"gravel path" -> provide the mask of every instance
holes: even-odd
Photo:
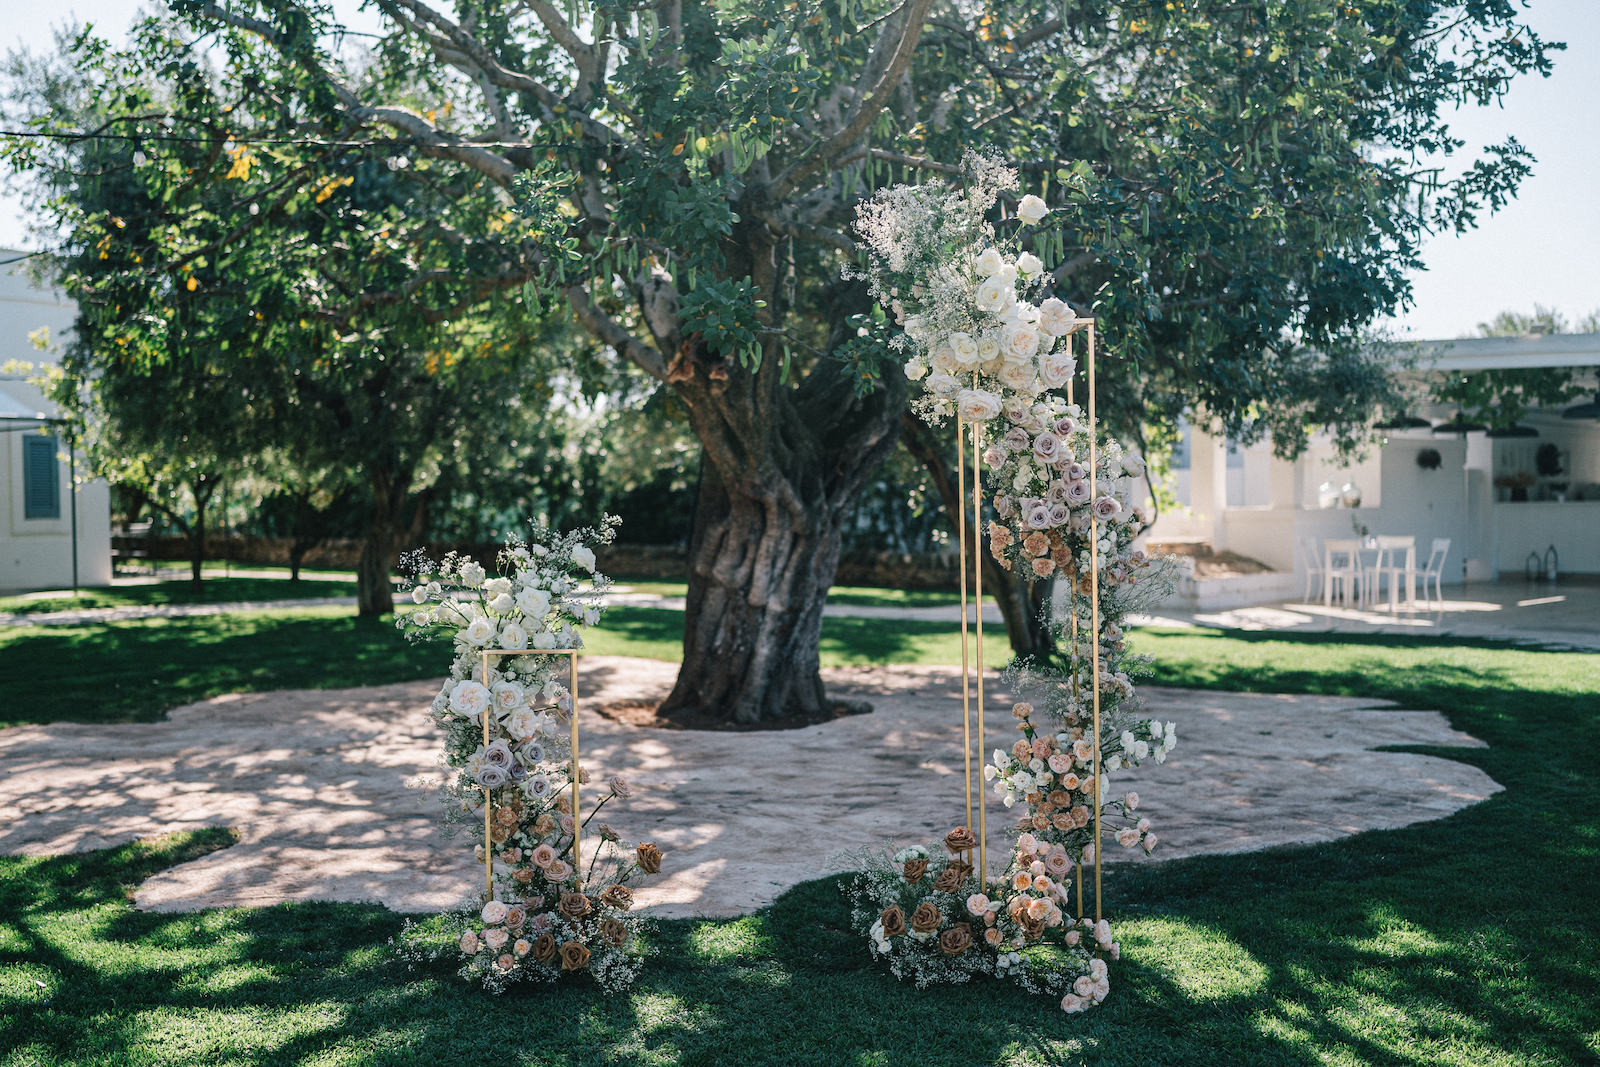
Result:
[[[239,844],[159,874],[138,890],[137,904],[157,911],[302,900],[370,900],[401,910],[438,909],[467,898],[477,887],[470,841],[440,838],[426,781],[437,776],[437,732],[424,714],[435,684],[411,683],[348,690],[300,690],[221,697],[174,710],[167,721],[152,724],[23,726],[0,731],[0,852],[38,854],[95,849],[162,831],[231,825],[242,835]],[[903,842],[935,838],[963,817],[958,672],[946,668],[876,667],[825,671],[834,694],[873,701],[874,712],[795,731],[736,733],[645,730],[583,713],[583,755],[592,772],[630,776],[636,796],[609,817],[628,836],[656,840],[669,855],[664,875],[639,895],[660,916],[741,914],[769,902],[790,885],[848,866],[848,851],[892,839]],[[1372,749],[1394,745],[1481,746],[1438,715],[1353,699],[1202,692],[1146,688],[1153,715],[1177,720],[1180,745],[1166,764],[1116,778],[1113,789],[1137,788],[1161,839],[1156,858],[1315,842],[1442,817],[1500,789],[1483,771],[1448,759]],[[581,700],[659,699],[670,689],[675,664],[596,655],[582,660]],[[1007,738],[1009,702],[991,689],[988,746]],[[992,851],[999,851],[1008,814],[996,801],[987,809]],[[1151,863],[1112,847],[1108,859]]]

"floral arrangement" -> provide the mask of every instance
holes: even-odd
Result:
[[[1107,922],[1070,916],[1069,885],[1096,856],[1095,804],[1122,846],[1150,851],[1157,842],[1133,792],[1106,802],[1111,774],[1153,758],[1161,763],[1176,742],[1175,726],[1131,717],[1137,699],[1130,675],[1144,664],[1128,652],[1122,626],[1125,616],[1168,592],[1174,568],[1133,547],[1150,514],[1132,498],[1144,461],[1088,424],[1081,409],[1057,395],[1077,369],[1065,343],[1079,321],[1069,305],[1045,293],[1046,267],[1020,240],[1051,213],[1040,198],[1023,196],[1014,215],[1022,225],[1002,240],[990,218],[1001,197],[1018,189],[1017,173],[994,157],[968,152],[960,186],[937,182],[882,191],[858,210],[857,227],[868,253],[862,275],[904,331],[890,345],[905,355],[905,373],[925,389],[912,406],[930,424],[956,413],[987,444],[981,459],[993,474],[989,549],[999,563],[1031,580],[1064,579],[1069,610],[1055,622],[1065,662],[1015,667],[1007,675],[1014,692],[1044,690],[1050,726],[1037,725],[1033,704],[1016,703],[1013,712],[1020,737],[994,753],[983,773],[1007,807],[1026,803],[1001,882],[986,886],[970,864],[970,830],[959,828],[946,837],[944,853],[921,846],[866,855],[851,891],[855,922],[867,930],[873,956],[887,960],[892,973],[921,986],[989,974],[1056,997],[1069,1014],[1099,1004],[1110,990],[1107,964],[1121,953]],[[1093,719],[1098,691],[1099,737]]]
[[[400,939],[402,954],[413,961],[457,958],[462,976],[498,993],[517,981],[549,981],[586,972],[610,992],[628,987],[639,967],[639,919],[631,913],[633,877],[659,872],[663,853],[650,841],[626,848],[614,828],[600,823],[597,847],[582,871],[574,849],[581,832],[609,802],[630,796],[628,782],[613,776],[586,817],[574,810],[569,792],[574,772],[569,730],[562,727],[574,710],[563,658],[537,655],[492,656],[486,675],[482,653],[582,648],[581,629],[599,621],[609,580],[595,572],[594,545],[611,541],[616,520],[609,518],[598,528],[560,536],[537,530],[535,541],[514,540],[499,553],[495,577],[471,559],[453,553],[437,564],[417,553],[401,563],[414,578],[411,598],[418,607],[396,622],[413,639],[442,635],[453,642],[450,674],[432,704],[431,717],[445,735],[445,824],[452,830],[484,828],[486,802],[490,840],[475,847],[480,863],[486,846],[495,851],[493,892],[480,908],[447,915],[429,926],[408,924]],[[580,767],[577,781],[589,781]]]
[[[906,376],[923,382],[924,392],[912,405],[925,420],[937,425],[954,412],[971,424],[995,419],[1007,399],[1030,403],[1043,392],[1064,387],[1077,365],[1061,341],[1072,332],[1077,318],[1070,305],[1053,296],[1042,297],[1047,278],[1043,261],[1031,251],[1020,250],[1019,230],[1002,239],[989,219],[997,202],[1018,188],[1018,173],[993,156],[969,150],[962,162],[963,184],[937,182],[884,189],[859,207],[856,223],[866,254],[866,266],[848,273],[867,279],[874,296],[891,312],[902,331],[890,344],[904,355]],[[1041,198],[1027,194],[1019,200],[1014,218],[1025,228],[1038,227],[1050,211]]]

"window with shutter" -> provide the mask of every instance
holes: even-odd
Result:
[[[30,435],[23,438],[24,498],[24,519],[60,519],[60,479],[57,455],[59,444],[55,436],[43,437]]]

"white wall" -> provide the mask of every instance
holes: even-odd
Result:
[[[1542,560],[1550,545],[1556,547],[1561,573],[1600,573],[1600,501],[1558,503],[1550,502],[1496,503],[1492,509],[1497,564],[1502,576],[1513,577],[1523,574],[1529,552],[1537,553]]]
[[[0,433],[0,590],[10,591],[68,586],[72,578],[71,535],[72,499],[64,441],[59,463],[60,519],[25,519],[22,471],[23,437],[31,431]],[[34,287],[19,263],[0,269],[0,388],[30,409],[52,414],[54,409],[26,377],[3,365],[16,360],[37,365],[56,361],[55,352],[38,350],[29,335],[46,326],[53,349],[65,340],[73,322],[75,308],[58,294]],[[111,581],[109,491],[102,480],[80,483],[77,499],[79,544],[79,581],[87,586]],[[0,258],[12,259],[16,253],[0,249]]]

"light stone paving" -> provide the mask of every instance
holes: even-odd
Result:
[[[239,844],[159,874],[138,889],[139,907],[170,911],[299,900],[374,900],[403,912],[444,908],[467,898],[478,885],[469,839],[445,840],[435,830],[435,796],[414,784],[437,773],[438,733],[425,714],[437,684],[424,682],[342,690],[300,690],[220,697],[174,710],[167,721],[152,724],[23,726],[0,731],[0,853],[50,854],[94,849],[165,831],[229,825],[241,834]],[[664,877],[650,881],[639,896],[661,916],[729,916],[759,908],[796,883],[849,867],[849,851],[884,842],[932,840],[963,819],[958,672],[947,668],[877,667],[825,671],[833,695],[870,700],[875,711],[800,730],[735,733],[645,730],[583,713],[583,757],[595,777],[623,773],[635,783],[635,798],[605,816],[629,838],[654,839],[668,854]],[[1179,745],[1167,762],[1114,778],[1113,790],[1136,788],[1161,840],[1154,859],[1132,858],[1113,845],[1107,859],[1133,862],[1317,841],[1442,817],[1496,793],[1500,786],[1476,767],[1432,756],[1372,751],[1377,745],[1483,746],[1449,727],[1443,715],[1348,699],[1147,689],[1152,714],[1177,721]],[[583,659],[579,690],[584,701],[662,698],[677,667],[665,662],[597,656]],[[988,747],[1012,738],[1009,702],[990,691]],[[993,801],[987,809],[991,852],[1003,851],[1003,825],[1018,814]]]

